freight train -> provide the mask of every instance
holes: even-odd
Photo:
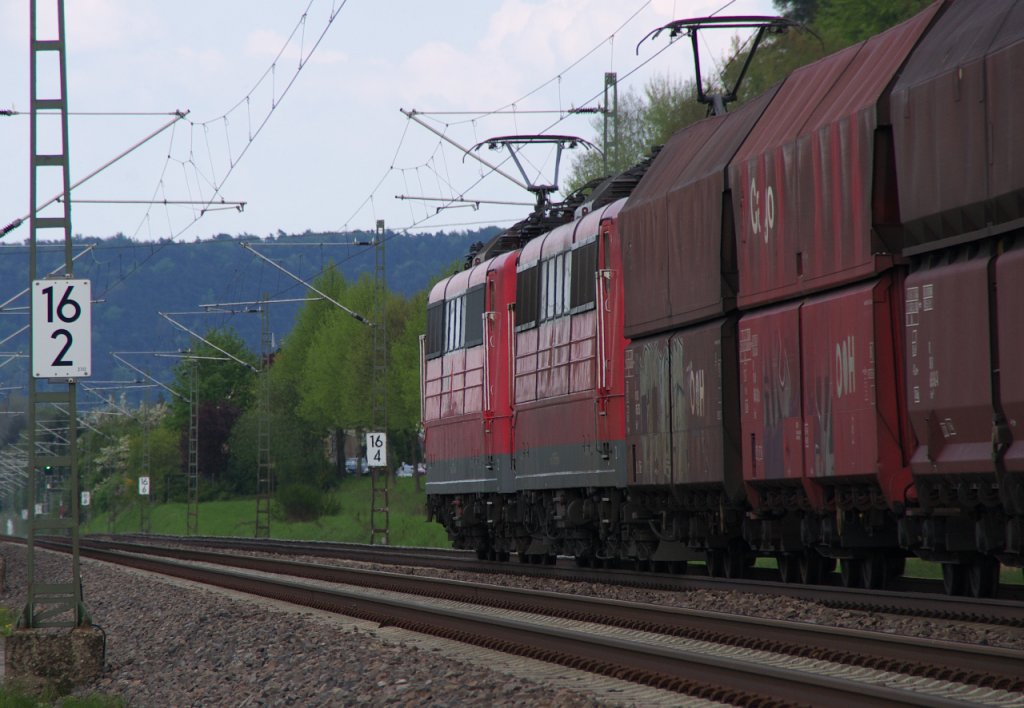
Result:
[[[429,515],[444,525],[455,547],[474,549],[481,558],[549,563],[561,553],[586,566],[619,565],[680,571],[692,560],[705,561],[709,574],[741,577],[757,557],[775,557],[782,581],[816,583],[838,566],[844,585],[877,588],[902,572],[908,556],[941,563],[947,593],[989,596],[997,590],[1000,565],[1022,566],[1024,557],[1024,316],[1024,94],[1015,83],[1024,71],[1024,2],[945,0],[887,31],[798,70],[762,96],[678,131],[642,169],[605,185],[588,202],[534,215],[471,257],[465,270],[436,284],[429,296],[421,375]]]

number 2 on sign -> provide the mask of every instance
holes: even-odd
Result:
[[[56,317],[64,323],[74,323],[81,315],[81,306],[70,297],[75,286],[67,286],[56,307]],[[52,362],[52,366],[73,366],[73,362],[65,359],[65,355],[72,346],[73,336],[67,329],[55,329],[49,337],[54,340],[63,338],[63,345],[59,352]],[[46,311],[46,321],[50,323],[54,322],[54,311],[53,296],[54,288],[50,286],[41,290],[46,297],[47,306]]]

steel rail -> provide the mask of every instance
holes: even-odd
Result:
[[[963,700],[919,693],[910,681],[899,687],[882,682],[868,683],[776,665],[757,663],[678,646],[666,646],[636,638],[594,633],[577,628],[502,617],[495,613],[432,605],[419,599],[403,599],[372,592],[320,587],[309,584],[202,566],[137,554],[91,547],[82,550],[87,557],[361,618],[579,668],[622,677],[637,682],[701,696],[715,696],[745,702],[756,700],[805,702],[813,698],[815,703],[831,705],[964,705]],[[379,574],[398,584],[432,582],[448,589],[461,583],[405,575]],[[268,563],[279,572],[293,563],[279,560]],[[489,587],[462,583],[474,595]],[[193,549],[165,549],[186,554],[201,554]],[[260,565],[268,560],[235,558],[230,563],[248,560]],[[1024,653],[1017,653],[1015,668],[1024,660]],[[543,597],[551,593],[533,593]]]
[[[636,572],[623,570],[576,568],[570,559],[559,559],[559,566],[525,565],[516,563],[479,561],[472,552],[449,549],[401,548],[375,548],[359,544],[273,540],[268,544],[251,539],[215,537],[188,539],[171,536],[121,536],[123,538],[229,549],[297,554],[394,564],[400,562],[421,566],[472,572],[528,575],[574,582],[610,584],[660,591],[677,592],[697,589],[724,590],[790,597],[813,602],[835,609],[846,609],[1011,627],[1024,627],[1024,588],[1003,586],[1000,599],[977,599],[965,597],[952,597],[941,594],[941,583],[918,579],[900,579],[894,590],[868,590],[841,587],[836,576],[832,585],[785,584],[771,579],[775,572],[759,568],[758,578],[744,579],[713,578],[699,572],[681,575]]]
[[[820,657],[826,651],[842,664],[842,657],[859,656],[918,666],[918,675],[928,675],[927,667],[943,667],[949,672],[959,674],[963,682],[985,684],[993,678],[1004,684],[1017,683],[1024,690],[1019,668],[1024,665],[1024,651],[980,646],[882,633],[704,611],[516,588],[480,583],[309,563],[272,558],[233,555],[192,548],[180,548],[88,539],[82,541],[82,549],[116,550],[311,579],[488,605],[652,632],[699,637],[713,637],[712,641],[736,645],[772,643],[774,652]]]

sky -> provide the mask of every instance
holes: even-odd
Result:
[[[69,110],[70,118],[70,178],[76,183],[166,125],[173,125],[73,190],[73,233],[105,237],[119,232],[139,240],[193,241],[219,234],[266,234],[372,229],[378,219],[390,230],[448,231],[514,223],[528,214],[531,194],[461,151],[493,136],[535,133],[569,134],[598,141],[592,115],[569,115],[569,108],[603,105],[604,72],[617,71],[621,91],[640,91],[654,75],[687,81],[695,75],[689,40],[670,46],[666,35],[638,44],[650,31],[674,19],[719,14],[742,15],[775,14],[770,0],[397,0],[205,1],[71,0],[66,5]],[[29,213],[29,0],[0,0],[0,109],[25,113],[0,119],[0,226]],[[531,182],[552,182],[554,150],[540,145],[528,148],[521,156]],[[701,33],[701,61],[705,71],[725,55],[735,31],[712,30]],[[41,39],[55,38],[54,0],[38,0]],[[58,134],[59,120],[40,119],[40,146],[48,148]],[[51,169],[40,184],[40,202],[62,191]],[[40,91],[56,93],[53,66],[40,64]],[[482,201],[438,209],[447,202],[395,198],[401,196]],[[198,205],[133,203],[153,201],[211,202],[228,202],[205,211]],[[27,223],[4,237],[2,243],[21,243],[29,236]],[[473,153],[496,165],[508,155],[485,148]],[[518,169],[507,160],[501,170],[523,182]],[[572,152],[562,156],[560,179],[567,174]],[[433,131],[402,114],[413,109]],[[173,111],[189,111],[186,119],[174,120]]]

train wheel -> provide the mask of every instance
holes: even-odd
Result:
[[[801,571],[800,554],[794,553],[784,553],[779,555],[778,560],[778,565],[781,581],[785,583],[796,583],[801,581]]]
[[[887,582],[887,560],[881,552],[872,552],[860,563],[861,569],[861,581],[864,588],[869,589],[880,589],[884,588]]]
[[[510,553],[507,551],[502,551],[497,553],[496,559],[500,562],[508,562],[510,559]]]
[[[489,560],[489,556],[490,552],[488,546],[478,546],[475,551],[477,560],[484,561]]]
[[[951,596],[961,596],[965,594],[966,582],[966,569],[961,563],[942,563],[942,569],[943,583],[945,594]]]
[[[706,554],[707,574],[712,577],[723,577],[725,574],[725,556],[724,551],[717,549],[707,549]]]
[[[887,559],[887,572],[889,578],[897,578],[904,575],[906,564],[906,558],[903,556],[892,556]]]
[[[575,565],[581,568],[587,568],[591,566],[591,556],[578,555],[574,557]]]
[[[847,558],[843,558],[841,564],[841,578],[843,586],[849,588],[856,587],[860,585],[862,563],[859,559]]]
[[[556,565],[557,561],[557,554],[548,554],[543,556],[543,564],[548,565]]]
[[[668,572],[672,574],[681,575],[686,575],[688,563],[684,560],[682,561],[671,561],[669,564]]]
[[[968,583],[971,596],[977,598],[983,598],[994,597],[998,588],[999,578],[999,564],[996,559],[986,556],[979,556],[968,566]]]
[[[812,585],[821,583],[823,570],[823,557],[813,549],[806,549],[803,553],[799,554],[798,560],[799,566],[799,578],[801,583]]]

